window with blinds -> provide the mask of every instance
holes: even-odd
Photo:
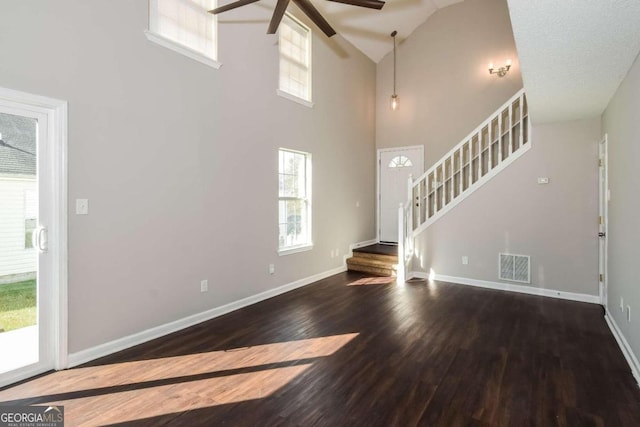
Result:
[[[207,12],[216,6],[216,0],[149,0],[149,32],[163,40],[153,40],[164,46],[177,51],[193,58],[193,54],[197,54],[214,61],[217,59],[217,33],[215,16]]]
[[[311,101],[311,33],[310,29],[286,13],[279,27],[279,44],[280,60],[279,89],[288,94],[302,99],[309,102]]]

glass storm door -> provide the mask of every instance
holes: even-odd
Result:
[[[51,218],[49,206],[51,197],[46,183],[41,182],[41,177],[46,176],[47,160],[47,116],[18,104],[0,103],[0,386],[53,368],[53,332],[52,306],[53,297],[50,285],[50,262],[47,252],[47,226]]]

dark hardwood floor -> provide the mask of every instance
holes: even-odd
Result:
[[[52,373],[0,391],[1,404],[64,404],[68,425],[303,426],[640,426],[640,391],[604,320],[601,306],[448,284],[419,281],[396,286],[387,278],[368,280],[359,273],[345,273],[71,370]]]

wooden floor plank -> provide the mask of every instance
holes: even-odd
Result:
[[[416,281],[402,285],[363,280],[369,276],[347,272],[67,371],[53,373],[0,390],[0,405],[57,403],[65,406],[67,425],[195,426],[204,425],[255,426],[454,426],[571,426],[575,425],[640,426],[640,392],[623,357],[602,316],[600,306],[436,282]]]

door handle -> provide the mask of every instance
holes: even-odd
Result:
[[[46,227],[40,225],[33,234],[32,239],[33,246],[38,249],[42,253],[46,253],[48,249],[48,231]]]
[[[606,233],[604,232],[599,232],[598,235],[600,237],[606,237]]]

